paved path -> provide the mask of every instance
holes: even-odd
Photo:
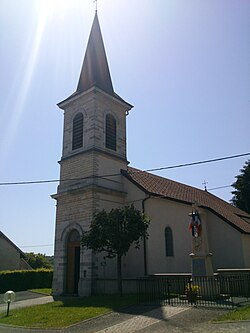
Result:
[[[115,312],[89,320],[67,328],[56,330],[52,330],[30,329],[0,325],[0,333],[166,333],[224,333],[228,332],[233,333],[250,333],[250,322],[222,323],[211,323],[210,321],[221,313],[225,313],[225,310],[217,310],[182,307],[175,307],[165,306],[161,307],[145,306],[134,306],[123,309],[121,312]],[[40,297],[42,295],[32,293],[24,294],[18,294],[16,305],[18,307],[45,303],[53,301],[53,297],[47,296]],[[5,306],[0,300],[0,311]],[[30,298],[25,300],[26,297]]]
[[[177,314],[189,310],[186,308],[163,307],[161,308],[157,308],[147,312],[140,315],[135,315],[130,319],[128,319],[119,323],[103,329],[96,332],[100,333],[122,333],[135,332],[143,330],[155,324],[160,323],[163,319],[168,318],[168,319]]]
[[[41,294],[28,291],[23,291],[25,292],[16,292],[16,298],[14,302],[10,304],[10,309],[16,309],[24,307],[47,303],[52,302],[54,301],[52,296],[45,296]],[[7,310],[7,305],[4,301],[3,299],[4,295],[0,293],[0,313],[6,312]]]
[[[221,313],[225,313],[225,311],[212,310],[192,308],[186,308],[165,306],[152,309],[147,309],[147,307],[140,307],[128,308],[127,311],[118,313],[113,313],[91,320],[61,331],[64,333],[167,333],[223,333],[227,332],[234,333],[250,333],[250,322],[225,323],[221,324],[210,323],[209,321],[216,317]]]

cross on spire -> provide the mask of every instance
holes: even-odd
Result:
[[[95,11],[97,12],[97,0],[93,0],[93,4],[94,2],[96,5],[96,10]]]
[[[207,191],[207,186],[205,186],[209,183],[208,182],[204,180],[205,181],[201,184],[204,185],[204,190]]]

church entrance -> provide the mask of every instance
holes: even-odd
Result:
[[[76,230],[72,230],[69,235],[68,237],[67,248],[67,275],[66,288],[66,292],[69,294],[78,294],[78,285],[80,273],[80,236],[78,231]]]

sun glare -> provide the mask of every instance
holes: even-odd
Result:
[[[29,9],[31,17],[35,18],[35,26],[31,33],[31,38],[27,38],[27,44],[23,44],[21,51],[18,59],[26,58],[23,66],[18,64],[19,68],[21,68],[18,72],[19,74],[12,86],[13,92],[10,92],[9,97],[11,100],[11,96],[15,96],[15,100],[14,105],[11,106],[12,112],[5,130],[4,140],[1,144],[2,158],[5,158],[14,142],[21,121],[24,114],[30,91],[34,77],[34,72],[39,62],[39,57],[45,32],[48,32],[51,27],[55,30],[58,22],[66,19],[69,12],[78,10],[87,4],[87,0],[37,0],[32,3],[32,8]],[[28,49],[28,53],[24,51]]]
[[[10,146],[11,146],[17,132],[18,128],[20,122],[25,109],[25,105],[26,101],[32,81],[34,71],[39,55],[39,51],[47,21],[50,15],[52,15],[55,10],[57,5],[60,2],[57,0],[42,0],[37,3],[37,9],[39,13],[35,31],[33,36],[33,40],[32,44],[30,48],[29,56],[25,62],[25,66],[22,70],[22,79],[20,80],[18,92],[15,101],[12,114],[7,131],[3,154],[5,155],[9,150]]]

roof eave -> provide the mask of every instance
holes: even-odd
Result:
[[[97,91],[106,96],[114,100],[120,104],[122,104],[127,110],[131,110],[134,106],[124,100],[118,95],[115,92],[114,95],[111,95],[103,90],[95,86],[94,86],[89,89],[85,91],[81,92],[76,92],[70,95],[69,97],[62,101],[57,104],[58,107],[62,109],[64,109],[66,106],[75,101],[80,97],[81,97],[90,93],[93,92]]]

